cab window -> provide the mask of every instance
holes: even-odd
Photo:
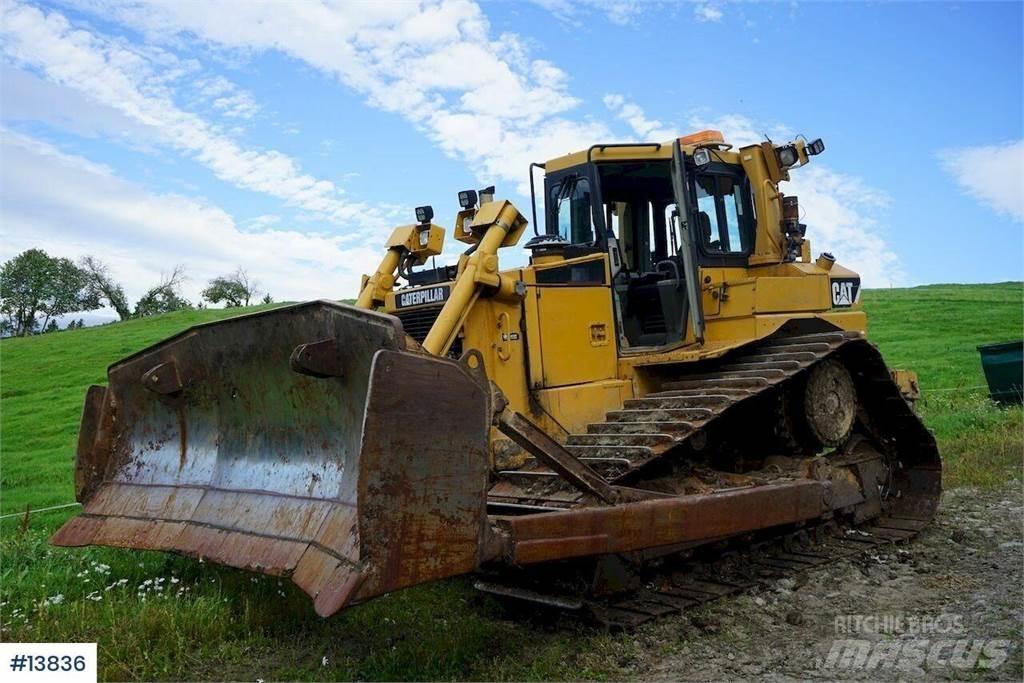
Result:
[[[551,209],[555,216],[560,236],[573,244],[583,244],[596,242],[591,215],[591,188],[587,178],[578,176],[569,176],[551,187],[549,199]]]
[[[751,222],[747,217],[748,210],[742,183],[734,176],[722,174],[703,174],[696,177],[697,236],[704,251],[713,254],[732,255],[745,254],[750,251],[752,237],[750,228]]]

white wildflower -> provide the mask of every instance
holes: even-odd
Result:
[[[43,602],[43,606],[46,607],[52,605],[61,604],[64,600],[64,594],[55,594],[57,595],[47,597]]]

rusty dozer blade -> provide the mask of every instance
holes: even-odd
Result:
[[[195,327],[109,367],[107,387],[93,386],[87,395],[76,460],[76,494],[84,509],[57,532],[51,542],[63,546],[98,545],[170,551],[291,579],[313,598],[316,611],[325,617],[350,604],[406,586],[473,571],[490,534],[485,509],[487,481],[488,387],[461,363],[405,350],[405,336],[397,318],[320,300]]]

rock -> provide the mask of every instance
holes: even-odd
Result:
[[[717,625],[704,615],[696,614],[690,616],[690,622],[695,627],[706,633],[715,633],[719,630]]]
[[[788,577],[784,577],[775,582],[775,590],[779,592],[791,591],[796,588],[796,581],[792,578]]]
[[[950,537],[953,541],[960,544],[964,544],[968,539],[968,535],[961,529],[954,529],[951,534]]]
[[[805,618],[802,612],[792,611],[786,615],[785,619],[788,624],[795,626],[799,626],[805,623]]]

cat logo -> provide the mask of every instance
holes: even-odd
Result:
[[[831,281],[831,298],[833,307],[849,307],[853,305],[856,300],[860,283],[859,279],[837,279]]]
[[[402,308],[421,305],[443,303],[449,298],[450,290],[449,286],[436,286],[396,293],[396,308]]]

